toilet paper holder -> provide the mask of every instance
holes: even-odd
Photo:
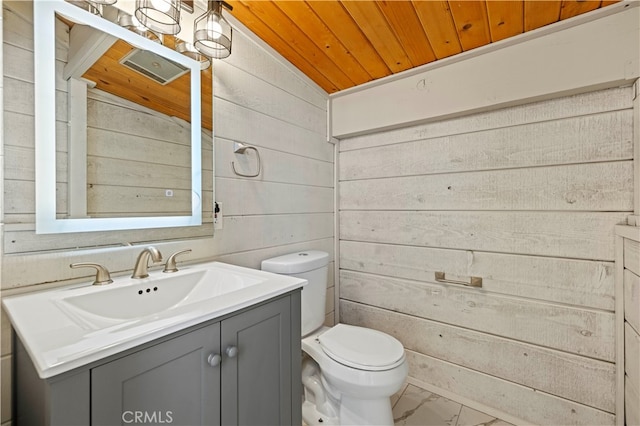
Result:
[[[472,277],[474,276],[469,277],[469,281],[465,281],[456,279],[450,279],[445,277],[445,272],[435,272],[435,281],[439,282],[451,284],[462,285],[472,287],[482,287],[482,277]]]

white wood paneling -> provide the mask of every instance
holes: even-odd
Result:
[[[216,254],[230,253],[333,237],[333,224],[332,213],[315,213],[309,214],[235,216],[224,217],[224,229],[216,231],[215,244],[212,249],[219,247]],[[195,237],[202,236],[203,230],[207,235],[212,235],[212,227],[210,223],[201,230],[189,227],[175,230],[171,233],[159,229],[137,230],[117,235],[107,232],[97,232],[86,235],[82,234],[66,234],[61,236],[53,234],[36,234],[29,230],[21,231],[5,230],[5,254],[37,251],[42,247],[63,249],[71,244],[82,247],[93,247],[103,245],[121,245],[131,239],[138,238],[143,242],[150,242],[166,239],[184,239],[185,235]]]
[[[25,2],[21,0],[11,0],[3,2],[9,6],[3,9],[3,44],[7,46],[16,46],[26,51],[33,52],[34,42],[32,22],[32,9],[31,2]],[[60,44],[56,46],[56,59],[66,61],[68,46],[68,34],[64,25],[56,25],[55,29],[57,38]],[[33,69],[25,69],[22,74],[33,78]]]
[[[625,406],[626,424],[630,426],[635,426],[640,425],[640,394],[634,387],[631,383],[628,377],[626,377],[625,384]]]
[[[233,140],[253,145],[264,146],[268,140],[268,146],[272,149],[329,162],[333,162],[333,151],[330,145],[325,143],[324,135],[301,127],[293,126],[283,120],[269,116],[223,99],[216,98],[216,110],[214,119],[215,133],[218,138]]]
[[[285,92],[281,89],[251,75],[248,71],[231,66],[220,60],[216,65],[214,75],[214,93],[217,98],[227,100],[261,113],[287,122],[294,126],[305,128],[319,134],[326,134],[326,109],[315,105]]]
[[[10,386],[13,374],[13,364],[11,356],[0,357],[0,374],[3,378],[0,386],[2,398],[0,407],[2,423],[11,419],[13,407],[13,398],[11,386]]]
[[[303,74],[293,67],[282,58],[274,58],[278,53],[266,45],[263,50],[261,40],[244,28],[240,32],[236,31],[233,42],[233,54],[224,60],[224,64],[228,64],[246,72],[257,78],[265,81],[276,87],[321,109],[326,111],[327,94],[308,78],[299,78]],[[287,73],[282,65],[290,67]],[[232,15],[226,18],[233,19]],[[247,64],[252,64],[248,68]]]
[[[589,259],[614,260],[613,231],[615,225],[625,223],[626,213],[584,213],[528,212],[440,211],[429,212],[419,211],[341,211],[341,240],[387,243],[472,250]]]
[[[625,323],[625,363],[624,370],[632,386],[636,389],[640,389],[640,337],[636,331],[627,323]]]
[[[515,413],[517,417],[521,418],[531,424],[550,425],[611,425],[614,421],[613,414],[565,399],[557,397],[530,387],[520,385],[471,369],[411,351],[407,351],[407,357],[412,375],[418,379],[432,384],[436,387],[478,402],[488,407],[495,407],[507,413]]]
[[[327,187],[333,187],[333,163],[314,159],[272,149],[268,141],[262,145],[253,145],[259,150],[262,163],[262,174],[255,180]],[[239,178],[232,170],[231,162],[235,162],[236,169],[246,173],[255,172],[257,165],[257,159],[253,153],[244,155],[234,154],[233,149],[233,140],[216,138],[215,143],[216,148],[215,159],[216,176],[231,178]]]
[[[341,180],[361,179],[383,177],[499,169],[506,168],[583,163],[588,162],[633,159],[632,132],[633,115],[630,109],[591,115],[556,119],[552,116],[546,121],[502,127],[477,131],[465,121],[479,121],[475,116],[457,120],[461,128],[449,129],[452,133],[431,135],[426,125],[420,128],[427,136],[415,141],[411,139],[412,135],[407,135],[407,142],[402,143],[392,134],[385,142],[396,141],[393,145],[376,145],[375,141],[366,148],[342,152],[340,164]],[[491,123],[497,126],[504,125],[499,111],[486,115],[482,124]],[[610,97],[627,99],[631,92],[628,88]],[[527,106],[524,110],[531,114],[536,112],[535,106]],[[344,143],[347,147],[357,145],[349,139]],[[586,103],[591,96],[577,97]],[[573,110],[578,110],[579,105],[569,105]],[[611,108],[621,106],[614,103]],[[525,140],[529,143],[516,143]]]
[[[5,111],[4,129],[5,135],[4,145],[31,149],[33,151],[35,150],[34,139],[34,132],[35,124],[33,115],[26,115]],[[57,153],[65,150],[67,135],[67,124],[58,121],[56,124],[56,132],[55,136]],[[33,158],[30,163],[34,163]],[[33,164],[30,170],[33,170]]]
[[[624,161],[563,166],[541,167],[476,172],[437,174],[340,182],[340,210],[552,210],[633,211],[633,161]]]
[[[23,114],[29,114],[33,115],[34,95],[33,84],[9,78],[4,78],[4,109],[7,111]],[[58,105],[66,105],[66,94],[56,93],[56,100]]]
[[[633,110],[634,121],[633,132],[634,158],[640,158],[640,79],[635,81],[633,87],[634,91]],[[635,163],[634,178],[635,196],[634,194],[634,208],[635,218],[629,220],[630,225],[640,226],[640,162],[636,161]]]
[[[138,244],[194,238],[213,235],[213,224],[209,222],[200,227],[177,228],[166,230],[157,228],[152,229],[125,231],[118,233],[109,232],[75,233],[69,233],[61,235],[53,234],[36,234],[34,224],[25,224],[6,225],[3,236],[3,241],[6,255],[26,256],[30,253],[38,253],[44,246],[49,250],[64,250],[74,246],[78,249],[83,249],[99,247],[116,247],[134,243]],[[2,284],[3,288],[13,287],[11,279],[7,279]],[[41,279],[40,274],[33,273],[34,279]],[[23,281],[19,280],[20,285],[25,285]],[[6,274],[13,278],[19,278],[12,275]],[[125,265],[132,269],[133,265]]]
[[[6,223],[35,223],[35,181],[10,180],[6,180],[4,185],[6,198],[14,201],[5,207]],[[57,208],[58,211],[66,212],[67,187],[66,183],[57,183],[56,188],[56,192],[59,197]]]
[[[332,213],[334,209],[333,196],[333,188],[329,187],[311,186],[274,182],[266,182],[243,179],[234,179],[217,177],[217,198],[224,201],[224,215],[276,214],[285,213],[306,213],[319,212]]]
[[[153,216],[158,214],[148,212],[162,212],[168,215],[188,215],[191,210],[192,193],[190,189],[179,189],[174,186],[168,186],[167,189],[173,191],[171,197],[166,196],[166,188],[136,188],[118,187],[106,185],[92,185],[87,194],[88,214],[92,217],[121,217],[144,216]],[[207,198],[204,193],[202,199],[204,207]],[[212,206],[212,198],[208,197],[209,202],[206,206]]]
[[[634,328],[640,334],[640,277],[629,270],[624,270],[624,317],[630,326]]]
[[[616,335],[615,350],[616,376],[616,426],[624,426],[625,421],[624,416],[624,379],[625,374],[623,365],[625,364],[624,337],[625,320],[624,317],[624,300],[621,300],[625,293],[624,284],[624,266],[620,259],[623,259],[624,244],[623,239],[619,234],[620,225],[615,227],[616,232],[615,241],[615,255],[616,259],[615,266],[615,292],[616,296],[615,301],[615,331]]]
[[[224,218],[224,228],[216,232],[216,244],[224,248],[225,252],[236,252],[282,245],[328,238],[333,236],[333,224],[332,213],[316,213],[312,214],[267,215],[255,216],[229,216]]]
[[[462,327],[565,351],[610,361],[614,360],[614,315],[608,312],[580,309],[554,304],[511,297],[489,294],[480,290],[463,288],[458,286],[409,281],[374,275],[342,271],[340,277],[341,299],[378,307]]]
[[[362,89],[332,95],[332,136],[339,138],[349,135],[387,128],[405,126],[415,122],[439,119],[486,109],[525,103],[541,99],[632,83],[640,74],[640,10],[634,2],[621,7],[618,13],[549,34],[544,29],[486,49],[470,53],[464,57],[428,65],[399,78]]]
[[[640,275],[640,242],[625,238],[624,243],[624,265],[626,269],[628,269],[637,275]]]
[[[615,366],[608,362],[599,361],[517,341],[503,338],[412,316],[389,311],[369,306],[361,306],[344,300],[341,305],[341,316],[346,322],[379,330],[392,335],[402,341],[407,349],[527,386],[610,412],[614,411]]]
[[[343,139],[339,159],[340,231],[340,303],[343,321],[378,328],[396,336],[420,360],[410,366],[410,377],[454,397],[476,401],[482,407],[536,424],[613,424],[617,404],[615,286],[615,229],[633,211],[634,193],[632,89],[625,87],[583,94]],[[482,277],[482,288],[470,288],[434,282],[436,271],[459,277]],[[535,395],[535,399],[520,393],[523,388]]]
[[[17,146],[5,145],[5,152],[6,156],[12,159],[11,163],[5,164],[5,179],[24,182],[28,181],[33,183],[35,176],[35,172],[34,149]],[[56,164],[57,182],[66,183],[67,179],[67,157],[66,152],[57,153],[55,160]],[[30,201],[31,211],[33,212],[34,203]]]
[[[561,139],[549,132],[550,127],[530,126],[535,123],[540,123],[557,120],[562,123],[567,123],[564,119],[633,108],[633,91],[631,86],[590,92],[582,94],[521,105],[457,118],[447,119],[370,134],[342,139],[339,146],[340,152],[392,144],[438,138],[469,133],[476,133],[480,142],[485,134],[495,134],[496,129],[513,127],[521,136],[526,129],[536,127],[541,131],[546,130],[548,137],[553,137],[556,144],[562,144]],[[450,137],[449,144],[457,138]],[[544,140],[538,140],[538,144],[544,144]],[[575,135],[564,135],[572,139]],[[589,135],[582,135],[588,141]],[[466,148],[474,150],[473,145]],[[559,132],[564,128],[558,127]]]
[[[130,184],[134,181],[137,188],[173,188],[191,191],[191,167],[187,164],[178,160],[173,164],[154,164],[142,163],[134,160],[89,156],[87,161],[88,177],[88,185],[106,185],[118,187],[133,186]],[[212,178],[211,171],[208,178]],[[209,191],[212,185],[209,184]],[[121,189],[125,191],[126,187]]]
[[[490,292],[608,310],[614,310],[614,266],[612,262],[585,261],[581,260],[453,250],[409,246],[340,241],[341,269],[421,281],[433,279],[434,273],[441,269],[460,276],[476,276],[483,277],[483,290]]]
[[[103,151],[110,146],[103,146],[116,138],[113,134],[109,135],[106,131],[126,133],[123,137],[136,137],[168,142],[180,145],[189,145],[191,130],[179,125],[169,117],[158,114],[152,114],[140,109],[133,109],[134,105],[129,103],[123,103],[117,104],[104,99],[100,99],[100,91],[96,93],[93,93],[88,102],[88,121],[90,125],[98,135],[100,139],[93,141],[96,146],[96,156],[100,153],[99,149],[101,143]],[[155,151],[155,147],[151,144],[150,151]],[[161,152],[154,155],[167,155]]]

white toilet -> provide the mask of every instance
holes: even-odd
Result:
[[[324,327],[328,260],[328,253],[320,251],[306,251],[272,258],[262,261],[262,270],[299,277],[308,280],[302,291],[302,348],[305,353],[302,369],[302,379],[304,388],[303,419],[307,425],[393,425],[390,397],[400,389],[409,372],[402,344],[391,336],[376,330],[342,324],[331,327]]]

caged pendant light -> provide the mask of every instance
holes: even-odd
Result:
[[[198,51],[191,43],[183,41],[179,41],[175,46],[175,50],[199,62],[201,66],[201,70],[206,70],[211,66],[211,62],[209,58]]]
[[[117,21],[119,25],[146,38],[151,40],[160,44],[164,44],[163,34],[155,32],[141,25],[135,17],[119,10]]]
[[[181,0],[136,0],[135,16],[140,23],[151,30],[162,34],[173,35],[177,34],[180,30],[180,20]]]
[[[102,16],[102,5],[106,3],[101,2],[89,0],[68,0],[67,2],[76,6],[93,14],[93,15]]]
[[[194,22],[194,46],[199,52],[208,57],[218,59],[226,58],[231,54],[232,36],[232,28],[222,15],[222,7],[233,10],[233,7],[224,1],[208,0],[208,11],[199,17]]]
[[[217,0],[207,0],[207,12],[197,18],[194,22],[194,36],[193,43],[185,42],[177,38],[175,50],[200,62],[203,71],[211,65],[210,59],[221,59],[226,58],[231,54],[232,36],[233,30],[229,23],[222,15],[223,7],[230,11],[234,8],[225,1]],[[164,45],[163,35],[177,35],[180,31],[180,12],[183,5],[181,0],[136,0],[134,15],[129,15],[121,11],[118,12],[117,22],[122,26],[147,38]],[[70,3],[101,16],[103,6],[116,4],[117,0],[64,0]],[[190,12],[189,4],[185,3],[185,8]]]

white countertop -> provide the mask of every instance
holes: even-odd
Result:
[[[154,271],[149,278],[135,280],[127,277],[114,278],[114,283],[105,286],[79,285],[3,298],[2,303],[17,334],[28,352],[40,378],[49,378],[200,323],[211,320],[302,287],[306,284],[306,280],[215,262],[184,266],[177,272],[170,274]],[[114,319],[97,316],[78,316],[61,301],[73,296],[104,292],[110,289],[159,283],[166,278],[176,279],[206,268],[260,280],[259,284],[253,285],[224,294],[186,304],[182,303],[159,312],[137,318]]]

